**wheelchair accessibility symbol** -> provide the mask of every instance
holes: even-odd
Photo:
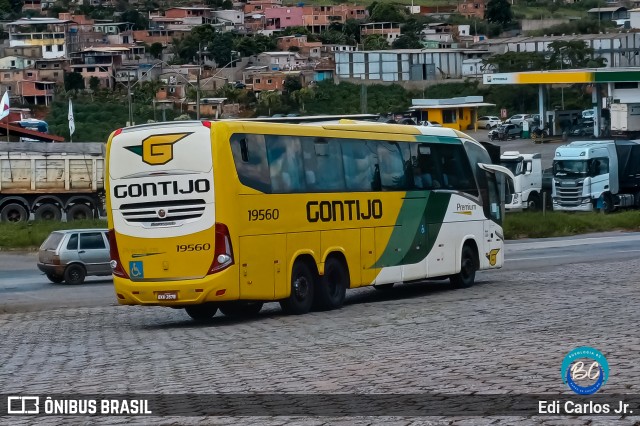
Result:
[[[129,273],[131,278],[134,279],[140,279],[144,277],[143,262],[141,261],[130,261],[129,264]]]

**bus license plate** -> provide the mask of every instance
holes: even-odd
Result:
[[[157,295],[157,300],[170,301],[178,300],[178,296],[177,292],[173,291],[175,292],[162,292],[156,293]]]

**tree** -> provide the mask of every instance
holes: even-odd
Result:
[[[301,114],[305,112],[305,103],[315,98],[315,91],[311,88],[301,88],[291,94],[292,99],[299,105]]]
[[[495,55],[485,59],[483,61],[485,67],[492,67],[500,72],[534,71],[546,69],[547,63],[543,54],[535,52],[506,52],[508,53]]]
[[[424,47],[420,41],[418,37],[413,34],[403,34],[395,40],[392,44],[392,48],[397,49],[419,49]]]
[[[370,15],[369,19],[373,22],[404,22],[406,19],[406,14],[403,7],[399,5],[393,3],[387,2],[374,2],[371,6]]]
[[[151,56],[157,59],[161,58],[163,50],[163,46],[162,43],[158,42],[154,42],[149,48],[149,52]]]
[[[566,41],[558,40],[550,43],[548,48],[551,53],[547,63],[547,69],[572,69],[590,67],[604,67],[604,58],[594,58],[594,49],[588,46],[581,40],[572,40]]]
[[[390,48],[389,44],[384,36],[377,34],[364,37],[363,44],[364,50],[387,50]]]
[[[511,9],[511,5],[508,0],[489,0],[485,12],[485,18],[488,22],[493,23],[498,23],[504,26],[510,23],[513,18],[513,14]]]
[[[149,23],[148,19],[136,9],[131,9],[122,13],[121,17],[122,21],[132,23],[134,30],[139,30],[148,29]]]
[[[89,87],[93,92],[97,92],[100,88],[100,81],[98,77],[94,76],[91,76],[89,80]]]
[[[302,85],[299,78],[295,76],[287,76],[284,81],[283,86],[283,94],[285,94],[289,95],[294,92],[300,90],[302,87]]]
[[[347,36],[343,32],[335,30],[329,29],[330,30],[323,31],[320,35],[320,40],[325,44],[347,44]]]
[[[77,90],[82,90],[85,88],[83,76],[79,73],[75,72],[65,73],[64,78],[64,86],[66,91]]]
[[[269,117],[271,116],[271,112],[273,108],[279,107],[282,103],[282,97],[280,93],[276,91],[270,91],[266,92],[261,92],[258,101],[259,105],[267,109]]]

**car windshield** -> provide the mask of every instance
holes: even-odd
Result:
[[[522,161],[518,160],[502,160],[500,164],[504,167],[508,168],[514,175],[517,175],[522,174],[523,170]]]
[[[584,176],[587,174],[588,166],[587,161],[581,160],[561,160],[557,161],[554,161],[553,167],[554,175],[559,176]]]
[[[58,232],[54,232],[49,235],[49,236],[43,243],[41,246],[41,250],[54,250],[56,249],[63,238],[63,234]]]

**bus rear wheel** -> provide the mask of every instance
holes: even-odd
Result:
[[[193,319],[197,321],[208,321],[212,319],[215,315],[218,309],[217,305],[209,304],[203,304],[199,305],[194,305],[185,307],[186,313]]]
[[[222,303],[219,307],[220,310],[225,316],[235,318],[248,317],[252,317],[258,315],[261,310],[263,306],[263,302],[253,302],[238,301],[234,302],[230,302]]]
[[[477,267],[475,251],[468,245],[465,245],[462,250],[461,257],[461,268],[459,273],[450,276],[450,281],[453,286],[457,288],[464,288],[471,287],[474,283]]]
[[[316,282],[316,276],[306,262],[298,259],[294,264],[291,275],[291,293],[289,297],[281,301],[280,304],[283,311],[288,314],[299,315],[304,314],[310,311],[313,304],[314,294],[314,290]]]
[[[319,285],[315,286],[314,303],[314,308],[320,310],[327,310],[338,309],[343,305],[346,293],[346,290],[349,286],[349,274],[346,266],[343,261],[335,257],[329,257],[325,263],[324,275],[321,277]]]

